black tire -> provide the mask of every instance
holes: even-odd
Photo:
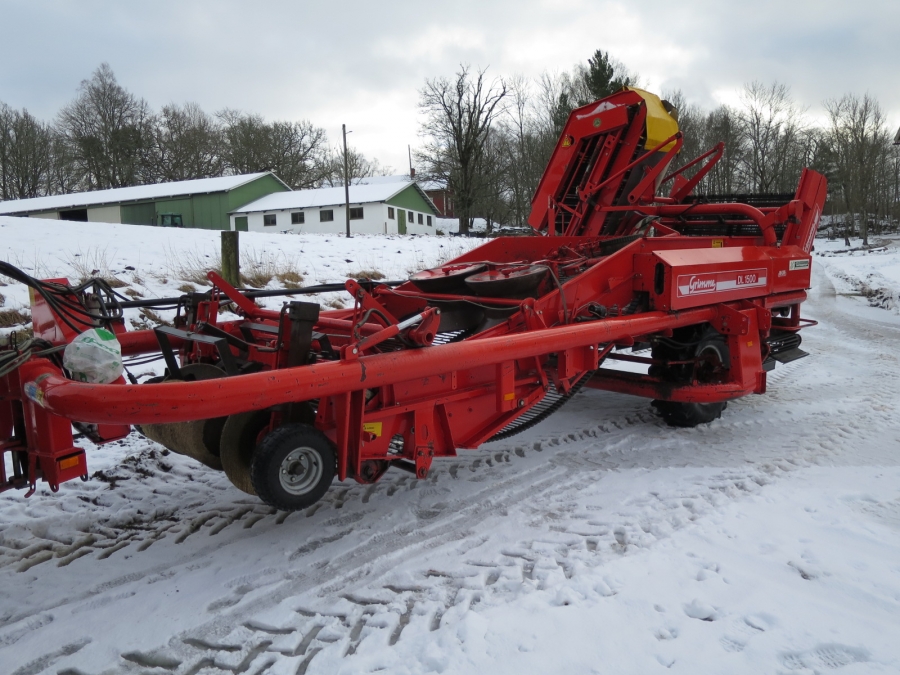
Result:
[[[700,329],[694,332],[695,346],[680,350],[660,345],[654,348],[653,357],[675,360],[684,360],[695,357],[709,357],[695,367],[675,366],[667,379],[675,381],[695,380],[705,384],[709,384],[723,381],[723,371],[728,369],[730,364],[730,356],[725,337],[708,327],[705,331]],[[727,401],[704,403],[691,402],[689,403],[657,400],[652,403],[669,426],[689,428],[708,423],[718,419],[727,406]],[[682,333],[682,339],[691,337]]]
[[[302,424],[288,424],[278,428],[263,438],[255,450],[250,467],[251,480],[256,493],[263,502],[280,510],[291,511],[307,507],[318,501],[328,489],[335,474],[336,464],[334,448],[330,440],[321,432],[313,427]]]
[[[687,403],[667,401],[654,401],[653,404],[669,426],[688,428],[695,427],[701,424],[709,423],[719,418],[727,406],[727,402],[703,403]]]

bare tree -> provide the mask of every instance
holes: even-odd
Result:
[[[227,169],[236,174],[272,171],[294,189],[318,187],[329,173],[326,131],[305,120],[297,122],[279,121],[268,123],[260,115],[248,114],[232,110],[224,110],[217,115],[224,125],[224,158]]]
[[[512,201],[509,189],[511,184],[511,164],[517,159],[509,150],[510,144],[516,140],[498,128],[492,128],[488,132],[477,170],[479,178],[475,185],[474,202],[474,212],[486,220],[486,233],[491,234],[495,225],[508,222],[511,216]]]
[[[268,126],[260,114],[250,114],[231,109],[225,109],[216,114],[223,126],[223,159],[227,170],[233,174],[241,174],[272,170],[273,161],[269,146],[271,142]]]
[[[93,74],[91,79],[82,81],[78,97],[59,113],[59,125],[67,140],[86,189],[114,188],[139,184],[147,181],[147,164],[152,141],[152,117],[148,104],[119,85],[110,66],[104,62]]]
[[[74,155],[66,137],[56,128],[51,128],[52,134],[50,144],[51,160],[50,169],[47,176],[46,194],[66,194],[78,191],[81,187],[80,171]]]
[[[358,184],[367,178],[379,175],[389,175],[389,167],[382,167],[377,159],[370,160],[362,153],[352,148],[348,148],[348,171],[350,184]],[[328,172],[323,179],[323,185],[331,187],[339,187],[344,185],[344,164],[343,149],[335,147],[330,150],[327,159]]]
[[[777,83],[767,86],[755,81],[745,85],[742,97],[742,107],[739,113],[744,146],[743,161],[746,182],[751,192],[766,193],[788,189],[794,179],[788,176],[788,161],[791,154],[796,148],[798,137],[803,129],[802,112],[793,102],[787,86]]]
[[[708,141],[706,131],[707,124],[706,115],[699,107],[689,103],[681,90],[663,91],[663,98],[671,104],[676,112],[679,128],[684,134],[682,149],[671,165],[670,170],[679,168],[707,149]],[[693,171],[688,174],[693,176]]]
[[[11,187],[10,172],[10,156],[12,147],[14,142],[13,137],[13,123],[15,112],[11,107],[4,103],[0,102],[0,200],[4,200],[13,199]]]
[[[153,170],[155,179],[161,181],[176,181],[218,176],[222,175],[224,166],[222,156],[222,133],[217,120],[205,112],[195,102],[182,105],[171,104],[163,107],[154,123],[154,157]]]
[[[888,204],[888,211],[893,224],[900,215],[900,142],[894,142],[889,151],[889,157],[885,199]]]
[[[847,95],[838,100],[828,100],[826,106],[830,121],[828,136],[834,170],[832,190],[839,194],[848,218],[845,229],[845,239],[849,246],[849,236],[853,234],[854,222],[858,221],[863,244],[868,246],[869,214],[877,215],[878,207],[879,178],[888,173],[890,165],[888,158],[890,139],[884,114],[878,102],[867,93],[862,97]],[[889,190],[889,181],[881,181],[885,191]]]
[[[573,106],[569,92],[571,88],[571,76],[567,73],[551,73],[543,72],[538,80],[537,111],[537,120],[541,131],[552,137],[554,141],[558,138]]]
[[[426,115],[420,133],[428,139],[424,148],[417,155],[425,165],[427,173],[444,183],[453,194],[459,221],[460,234],[468,234],[474,215],[480,177],[479,168],[483,158],[491,125],[502,112],[508,85],[501,79],[488,83],[485,79],[486,69],[470,72],[470,66],[461,65],[453,80],[442,78],[428,79],[420,93],[419,109]]]
[[[500,118],[495,136],[495,142],[501,150],[501,161],[504,168],[505,184],[503,195],[508,204],[507,215],[510,222],[520,226],[525,224],[530,213],[532,197],[558,138],[547,112],[546,100],[552,100],[553,93],[544,99],[545,86],[553,88],[551,77],[544,75],[538,84],[540,94],[536,97],[532,94],[532,84],[523,76],[515,76],[509,80],[509,104],[506,115]]]
[[[18,199],[42,196],[47,193],[47,181],[52,159],[52,130],[44,123],[36,119],[27,110],[17,111],[0,102],[0,195],[4,199]]]
[[[733,194],[739,191],[747,190],[745,186],[739,182],[739,171],[743,161],[742,133],[739,115],[730,107],[722,105],[708,114],[706,118],[705,130],[706,148],[710,148],[718,142],[724,142],[725,145],[722,158],[717,162],[704,180],[704,188],[712,194]]]
[[[329,170],[327,159],[327,138],[324,129],[315,126],[309,121],[304,120],[297,122],[272,122],[272,155],[274,160],[273,171],[292,187],[301,189],[320,186]]]

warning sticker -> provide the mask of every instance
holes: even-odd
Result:
[[[678,275],[677,280],[677,291],[678,297],[686,297],[710,293],[732,291],[767,286],[767,269],[761,269],[745,270],[685,275]]]
[[[383,422],[369,422],[367,423],[363,423],[363,431],[367,433],[371,433],[378,437],[382,436],[383,430]]]
[[[44,403],[44,391],[37,386],[37,381],[26,382],[23,388],[25,395],[34,402],[43,407]]]
[[[790,271],[810,269],[810,260],[806,259],[800,259],[798,260],[791,260],[789,264],[789,269]]]

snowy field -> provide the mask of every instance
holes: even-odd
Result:
[[[88,449],[91,481],[66,483],[55,496],[44,486],[27,501],[20,492],[0,495],[0,671],[3,675],[142,673],[164,674],[505,673],[859,674],[900,672],[900,335],[900,247],[891,239],[872,252],[846,251],[840,242],[817,241],[812,294],[803,311],[820,324],[803,332],[808,357],[770,372],[768,394],[731,402],[720,420],[698,429],[666,427],[642,398],[585,390],[558,413],[525,433],[437,463],[424,482],[392,470],[375,486],[336,483],[321,502],[301,513],[277,513],[233,488],[225,477],[134,434],[123,442]],[[0,218],[0,257],[36,273],[76,275],[83,257],[146,297],[175,295],[190,255],[216,257],[217,232],[74,224]],[[412,238],[241,235],[257,261],[274,254],[316,284],[374,268],[392,279],[460,252],[469,242],[444,237]],[[7,310],[27,303],[24,288],[0,286]]]
[[[117,291],[135,298],[176,297],[190,290],[203,290],[206,269],[219,265],[221,246],[219,232],[195,229],[162,228],[98,223],[74,223],[0,216],[0,258],[39,278],[65,277],[75,281],[94,275],[115,279],[124,284]],[[241,272],[271,278],[267,286],[255,287],[284,288],[276,275],[293,273],[303,275],[302,285],[342,282],[347,278],[377,272],[385,279],[405,279],[411,271],[437,265],[478,245],[480,241],[456,237],[358,235],[348,239],[333,234],[272,235],[264,233],[241,233]],[[28,290],[19,284],[0,288],[6,299],[0,310],[29,307]],[[338,307],[350,302],[350,295],[333,292],[316,297],[321,304]],[[126,320],[132,323],[146,320],[138,310],[126,310]],[[280,308],[284,298],[270,298],[260,302],[268,307]],[[172,319],[174,312],[160,314],[165,319]]]

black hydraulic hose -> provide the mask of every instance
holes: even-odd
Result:
[[[114,313],[120,314],[121,310],[132,308],[161,308],[174,309],[183,303],[184,296],[135,300],[124,300],[125,296],[113,290],[104,279],[92,278],[75,287],[52,282],[44,282],[33,277],[7,262],[0,260],[0,273],[37,291],[68,326],[77,332],[83,331],[75,323],[90,327],[94,320],[106,321],[112,318],[108,312],[96,313],[66,298],[70,294],[78,298],[82,291],[96,284],[112,299]],[[260,290],[248,290],[238,289],[246,298],[258,298],[346,291],[344,282],[296,288]],[[375,281],[368,279],[358,279],[358,283],[369,292],[377,285],[399,286],[407,280],[389,281]]]
[[[0,273],[31,288],[42,296],[47,303],[56,313],[61,320],[73,330],[80,333],[84,329],[75,324],[88,327],[93,326],[95,321],[105,322],[122,315],[118,303],[119,299],[124,297],[114,291],[107,282],[100,278],[91,279],[76,287],[38,280],[5,261],[0,261]],[[94,287],[96,296],[100,303],[100,313],[95,312],[83,305],[81,298],[82,291],[90,287]],[[105,293],[111,306],[107,308],[102,298]],[[68,296],[75,296],[75,301],[70,300]]]
[[[296,288],[257,290],[249,290],[237,289],[246,297],[251,299],[258,298],[310,294],[345,291],[345,283],[332,283]],[[177,297],[156,298],[126,301],[122,301],[118,304],[124,309],[132,308],[153,307],[161,305],[178,305],[184,296]],[[359,280],[360,285],[370,291],[376,285],[399,286],[407,280],[374,282],[370,280]]]

